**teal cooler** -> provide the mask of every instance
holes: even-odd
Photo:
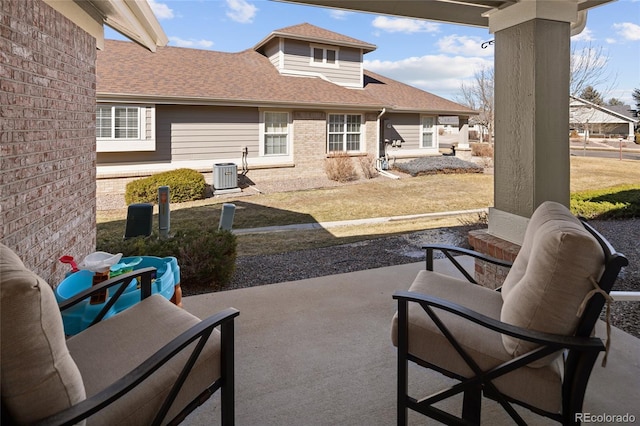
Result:
[[[141,256],[142,260],[135,266],[134,270],[143,268],[152,267],[156,268],[156,276],[152,281],[152,294],[160,294],[169,300],[173,297],[176,284],[180,283],[180,270],[176,257],[168,257],[162,258],[150,256]],[[76,334],[87,328],[95,318],[106,303],[91,305],[88,299],[62,312],[65,334],[70,335]],[[56,300],[60,303],[91,287],[94,273],[86,270],[80,270],[64,279],[55,289]],[[135,277],[128,285],[124,292],[103,318],[110,317],[130,307],[140,301],[140,288]],[[140,257],[121,258],[120,263],[128,263]],[[109,297],[116,292],[119,285],[109,289]]]

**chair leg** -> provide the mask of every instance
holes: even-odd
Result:
[[[221,372],[223,380],[221,388],[221,424],[224,426],[231,426],[235,424],[235,400],[234,361],[234,322],[230,321],[221,325],[221,346],[222,350],[221,357]]]
[[[481,418],[482,390],[480,386],[475,386],[465,391],[464,392],[462,414],[463,419],[471,424],[480,424]]]
[[[563,424],[572,425],[580,425],[577,414],[582,412],[584,398],[591,373],[598,356],[599,352],[591,351],[593,352],[584,352],[580,354],[570,354],[566,362],[567,366],[565,370],[570,369],[571,374],[565,376],[563,386]]]
[[[406,300],[398,300],[398,327],[397,368],[397,426],[406,426],[408,423],[408,408],[407,406],[408,390],[408,303]]]

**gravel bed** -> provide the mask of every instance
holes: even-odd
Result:
[[[227,289],[234,289],[303,279],[416,262],[424,260],[424,251],[420,249],[422,244],[444,244],[468,247],[467,233],[474,227],[461,226],[455,227],[432,229],[398,236],[381,238],[349,244],[263,256],[238,257],[236,273]],[[624,269],[613,290],[624,291],[640,291],[640,270],[637,260],[640,255],[640,219],[611,221],[591,221],[592,225],[607,238],[618,251],[625,254],[630,259],[630,266]],[[640,339],[640,302],[614,302],[611,307],[611,324]],[[183,289],[185,295],[196,294],[204,291]]]

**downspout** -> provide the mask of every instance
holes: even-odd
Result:
[[[380,121],[381,117],[386,113],[386,109],[384,106],[381,112],[377,117],[379,137],[378,140],[378,155],[376,161],[376,171],[383,176],[394,179],[400,179],[400,177],[393,174],[385,170],[382,170],[379,160],[381,156],[380,149],[381,146],[384,146],[383,135],[381,132]],[[386,152],[385,155],[386,158]]]
[[[382,142],[383,134],[381,134],[381,126],[380,128],[381,123],[380,121],[382,117],[386,112],[386,107],[383,107],[381,113],[377,116],[378,130],[378,139],[377,154],[377,158],[381,157],[380,149]]]

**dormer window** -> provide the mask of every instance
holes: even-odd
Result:
[[[338,50],[334,47],[328,47],[315,45],[311,45],[311,65],[316,66],[337,66],[338,60]]]

